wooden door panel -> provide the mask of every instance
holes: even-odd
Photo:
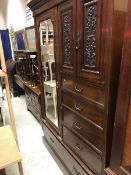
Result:
[[[75,74],[75,69],[76,61],[75,57],[76,57],[75,53],[74,42],[74,37],[76,28],[75,25],[76,25],[75,18],[74,19],[75,15],[76,5],[75,0],[70,0],[68,1],[67,1],[58,7],[59,25],[59,32],[60,46],[60,56],[61,68],[61,72],[67,72],[70,74]]]
[[[103,61],[101,57],[101,21],[102,5],[101,0],[79,0],[78,3],[78,30],[79,40],[80,44],[78,50],[78,56],[79,60],[78,67],[78,75],[81,77],[90,79],[90,81],[94,81],[98,83],[98,79],[100,83],[102,81],[103,73]]]

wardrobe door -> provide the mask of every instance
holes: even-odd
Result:
[[[101,26],[102,18],[101,20],[102,6],[102,1],[100,0],[78,0],[77,3],[77,11],[78,11],[77,15],[78,22],[77,20],[78,28],[78,32],[76,38],[77,43],[78,47],[77,46],[78,56],[78,65],[77,63],[78,69],[78,76],[81,77],[89,79],[90,81],[102,83],[103,71],[103,61],[101,57]]]
[[[57,8],[53,8],[53,9],[47,11],[38,16],[37,24],[39,37],[39,45],[40,51],[39,56],[39,60],[41,67],[41,75],[40,73],[41,78],[42,94],[42,106],[44,118],[48,122],[57,129],[59,128],[59,121],[58,112],[59,114],[58,106],[60,105],[57,105],[59,100],[58,95],[58,87],[59,89],[58,82],[58,58],[57,45],[58,41],[57,22]]]
[[[61,71],[62,73],[66,73],[65,72],[71,75],[74,75],[76,70],[76,55],[75,44],[74,40],[76,31],[76,0],[71,0],[67,1],[58,7],[59,25],[59,36],[60,44],[59,42],[60,53]]]

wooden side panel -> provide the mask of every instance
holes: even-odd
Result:
[[[130,97],[129,110],[127,122],[126,135],[124,149],[123,160],[123,164],[122,162],[123,166],[129,167],[127,166],[131,166],[131,99]]]

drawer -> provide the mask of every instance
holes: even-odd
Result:
[[[75,111],[84,117],[92,121],[103,128],[104,122],[104,112],[100,109],[99,108],[88,103],[83,102],[78,98],[77,98],[74,96],[72,96],[68,93],[63,93],[63,99],[62,97],[63,101],[62,100],[63,104]]]
[[[39,97],[33,93],[31,95],[32,101],[32,103],[33,101],[35,106],[38,102],[39,104]]]
[[[41,116],[40,110],[39,112],[35,107],[30,104],[27,105],[28,111],[29,109],[31,113],[39,120],[40,120]]]
[[[97,174],[101,174],[102,164],[102,160],[101,156],[100,156],[94,151],[84,142],[74,134],[70,131],[67,128],[63,127],[63,139],[66,144],[79,156],[81,160],[83,160],[84,163],[88,165],[87,166]]]
[[[74,113],[67,109],[63,107],[63,111],[62,109],[64,123],[70,128],[74,130],[79,134],[86,139],[98,149],[101,151],[103,150],[103,131],[102,131],[95,126],[88,122],[82,118],[78,116]]]
[[[64,89],[65,90],[71,91],[77,94],[82,97],[83,97],[92,103],[94,103],[101,106],[103,109],[104,107],[104,90],[100,87],[94,86],[90,84],[85,81],[84,82],[82,81],[80,82],[77,80],[72,79],[68,77],[69,78],[65,77],[62,80],[62,86]]]
[[[48,143],[53,149],[57,154],[58,157],[59,155],[59,159],[63,162],[64,162],[64,164],[67,168],[70,175],[93,175],[93,173],[92,172],[88,172],[88,173],[84,171],[84,170],[78,163],[70,154],[63,146],[59,141],[51,132],[44,124],[44,135],[45,139],[49,142]]]

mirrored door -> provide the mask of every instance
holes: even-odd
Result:
[[[54,52],[54,33],[55,35],[54,29],[54,25],[51,19],[52,18],[50,18],[43,21],[41,21],[39,29],[40,33],[40,39],[41,57],[42,66],[43,76],[44,96],[45,102],[45,113],[47,118],[57,127],[58,127],[58,120],[57,103],[57,98],[56,79],[56,73],[55,75],[56,69],[55,71],[56,67],[55,66],[56,60]]]

